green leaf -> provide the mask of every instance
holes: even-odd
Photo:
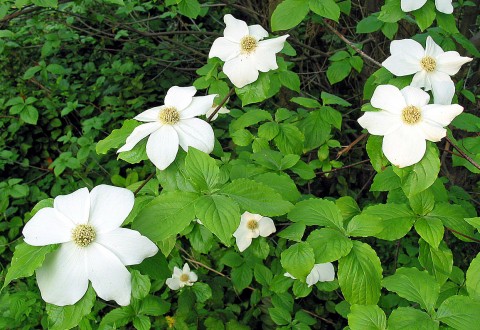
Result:
[[[287,154],[302,154],[303,148],[304,135],[299,129],[298,127],[292,124],[283,123],[278,125],[279,129],[279,133],[275,136],[274,140],[275,144],[282,153]]]
[[[269,314],[275,324],[280,325],[286,325],[290,323],[291,321],[291,317],[290,312],[282,308],[278,307],[274,307],[274,308],[268,308]]]
[[[140,308],[139,308],[138,312],[145,315],[152,316],[158,316],[163,315],[170,311],[171,303],[164,301],[159,297],[151,295],[146,296],[141,302]]]
[[[290,71],[282,71],[280,72],[279,73],[279,78],[282,85],[288,88],[293,91],[300,92],[300,79],[298,75],[294,72]]]
[[[473,236],[474,229],[469,223],[464,220],[467,216],[465,209],[459,205],[452,205],[448,203],[437,203],[432,211],[424,217],[427,219],[433,218],[441,220],[444,226],[450,228],[463,234],[469,236]],[[453,234],[460,239],[469,242],[470,240],[461,235]]]
[[[198,302],[202,302],[202,303],[206,301],[212,297],[212,291],[209,285],[205,283],[197,282],[192,286],[192,289],[196,296]]]
[[[48,329],[55,330],[65,330],[70,329],[78,325],[83,318],[90,313],[94,305],[96,298],[95,292],[90,285],[84,296],[77,302],[73,305],[63,306],[58,306],[46,303],[46,311],[48,315]]]
[[[104,139],[99,141],[96,146],[96,150],[97,154],[106,154],[108,150],[114,148],[118,148],[124,144],[128,136],[132,133],[135,128],[141,124],[141,123],[135,120],[125,120],[123,123],[121,128],[113,130],[111,134]]]
[[[331,19],[337,22],[339,18],[340,14],[340,9],[336,2],[333,0],[310,0],[309,3],[310,9],[315,13],[323,17]]]
[[[382,330],[386,329],[387,323],[386,316],[383,310],[376,305],[366,305],[368,306],[353,304],[350,309],[350,313],[348,315],[348,323],[351,330]]]
[[[268,112],[264,110],[256,109],[251,109],[242,114],[241,116],[231,123],[230,128],[231,131],[236,131],[247,127],[252,126],[262,121],[273,121],[272,115]]]
[[[273,277],[273,275],[270,269],[259,263],[257,263],[254,268],[254,274],[256,281],[262,285],[267,287],[271,284]]]
[[[32,2],[33,4],[38,6],[43,7],[57,8],[58,6],[58,0],[32,0]]]
[[[155,198],[144,208],[139,213],[132,224],[132,228],[138,231],[155,242],[159,242],[179,233],[186,228],[195,217],[195,213],[193,208],[195,201],[200,197],[194,193],[177,191],[164,193]]]
[[[209,190],[215,187],[218,181],[219,177],[219,169],[215,162],[216,161],[207,154],[192,147],[188,147],[188,153],[185,160],[185,167],[187,174],[190,178],[194,186],[200,191]]]
[[[403,330],[407,329],[430,330],[438,330],[438,323],[431,319],[429,315],[422,311],[409,307],[400,307],[394,310],[393,310],[388,320],[388,330]]]
[[[241,88],[235,88],[236,94],[242,101],[242,106],[245,106],[249,104],[256,103],[263,101],[268,98],[268,92],[270,88],[270,78],[268,74],[264,73],[260,73],[259,77],[256,81]]]
[[[431,26],[431,25],[435,19],[436,15],[435,9],[435,5],[433,2],[427,1],[420,9],[413,11],[413,14],[420,29],[422,31]]]
[[[6,287],[11,281],[20,278],[32,276],[34,271],[42,265],[47,254],[58,248],[58,245],[50,245],[38,247],[36,246],[31,246],[23,242],[17,245],[15,249],[10,267],[8,269],[2,289]]]
[[[426,218],[419,218],[415,223],[415,229],[420,236],[429,244],[436,249],[442,240],[444,235],[444,227],[442,221],[438,219],[434,218],[424,219]]]
[[[138,270],[134,270],[131,272],[132,276],[132,296],[136,299],[141,299],[145,298],[148,294],[150,290],[151,284],[149,277],[146,275],[142,275]]]
[[[283,0],[275,9],[272,15],[271,19],[272,31],[285,30],[291,29],[301,23],[309,11],[309,0]]]
[[[403,190],[408,197],[410,197],[425,190],[433,184],[437,178],[440,168],[440,162],[438,154],[438,150],[435,145],[429,143],[427,146],[427,150],[422,160],[414,165],[404,168],[394,167],[394,171],[400,178]]]
[[[349,254],[353,246],[353,242],[343,234],[337,230],[329,228],[323,228],[318,230],[314,230],[308,237],[307,241],[314,250],[315,258],[315,263],[323,263],[335,261]]]
[[[385,157],[382,150],[382,143],[383,139],[379,136],[369,135],[366,146],[366,150],[369,157],[372,165],[377,172],[382,172],[384,168],[388,163],[388,161]]]
[[[470,297],[474,300],[480,301],[480,254],[477,255],[471,262],[466,273],[466,287]]]
[[[133,321],[133,325],[135,329],[140,330],[147,330],[151,329],[151,322],[149,317],[144,315],[136,315]]]
[[[277,232],[277,236],[293,241],[298,242],[302,241],[302,238],[304,234],[306,229],[306,225],[302,223],[293,223],[278,233]]]
[[[313,268],[315,262],[314,249],[307,243],[303,242],[301,243],[297,243],[291,246],[285,250],[281,253],[281,263],[284,269],[293,276],[298,279],[304,280],[309,274]]]
[[[379,204],[371,206],[365,209],[362,214],[366,216],[372,216],[379,217],[382,223],[383,229],[380,233],[374,235],[376,237],[387,240],[395,240],[404,237],[410,230],[416,219],[415,215],[406,205],[389,203],[387,204]]]
[[[402,10],[400,4],[400,0],[386,0],[384,5],[381,8],[381,10],[378,19],[384,22],[388,22],[393,23],[398,21],[406,16],[406,15]]]
[[[357,241],[353,241],[353,247],[350,253],[339,260],[338,269],[338,281],[343,294],[345,298],[350,304],[373,305],[377,303],[381,294],[381,287],[382,269],[380,261],[375,251],[367,244]]]
[[[27,69],[23,76],[23,79],[26,80],[30,79],[38,72],[42,69],[40,66],[35,66],[33,67],[29,67],[31,68]]]
[[[384,23],[384,22],[378,20],[377,16],[371,15],[367,17],[366,17],[359,22],[358,23],[356,27],[356,32],[359,33],[371,33],[380,30]]]
[[[372,184],[369,191],[390,191],[400,187],[400,180],[398,176],[394,173],[392,165],[382,170],[380,170],[375,176]]]
[[[200,3],[196,0],[182,0],[178,5],[178,11],[183,15],[191,18],[196,19],[200,13],[201,9]]]
[[[353,217],[348,224],[347,229],[347,235],[355,237],[364,237],[373,236],[378,234],[384,230],[382,219],[379,216],[360,214]]]
[[[124,0],[103,0],[107,3],[115,4],[121,6],[125,6]]]
[[[433,192],[429,189],[421,192],[410,197],[409,198],[410,205],[414,212],[419,215],[423,215],[422,216],[427,214],[433,210],[435,204],[435,200]]]
[[[305,118],[299,123],[299,127],[303,133],[305,139],[303,148],[306,150],[312,150],[319,147],[327,141],[330,136],[331,126],[324,119],[322,115],[322,110],[310,111]]]
[[[321,104],[316,100],[311,98],[299,97],[293,97],[290,101],[298,104],[304,107],[313,109],[317,109],[321,107]]]
[[[288,201],[293,202],[297,201],[301,196],[294,181],[287,175],[282,175],[274,173],[266,173],[255,176],[254,180],[272,188],[280,194],[282,198]]]
[[[341,60],[343,61],[334,62],[328,67],[327,72],[327,77],[329,81],[332,85],[341,81],[345,79],[349,74],[351,70],[351,66],[348,60]]]
[[[401,297],[411,301],[419,303],[421,307],[430,313],[433,312],[435,304],[438,298],[440,290],[440,286],[433,277],[424,271],[421,271],[415,268],[399,268],[394,275],[384,278],[381,284],[388,290],[396,293]]]
[[[431,275],[435,277],[437,282],[442,285],[446,282],[452,272],[453,264],[453,257],[452,252],[443,241],[439,244],[438,248],[434,248],[422,239],[419,239],[419,256],[418,258],[420,263]]]
[[[241,216],[239,207],[233,200],[225,196],[217,195],[211,195],[209,196],[203,196],[196,200],[195,205],[195,214],[209,230],[221,240],[225,245],[230,246],[230,242],[233,234],[239,225]]]
[[[295,222],[300,222],[312,226],[316,225],[339,229],[341,232],[345,232],[343,225],[343,218],[339,208],[333,202],[322,199],[310,199],[297,203],[295,207],[289,212],[287,218]]]
[[[263,184],[247,179],[237,179],[221,188],[220,193],[228,196],[237,202],[241,207],[250,212],[260,214],[264,216],[279,216],[287,213],[292,207],[291,203],[283,200],[279,194],[269,187],[268,187]]]
[[[99,326],[99,330],[109,329],[107,326],[109,325],[115,328],[123,326],[127,324],[134,319],[136,313],[130,305],[125,307],[117,308],[112,310],[104,316],[101,321]]]
[[[321,98],[324,106],[325,105],[340,105],[346,107],[350,107],[352,104],[349,102],[338,96],[322,91],[321,94]]]
[[[475,301],[468,297],[464,296],[451,296],[442,303],[438,309],[437,314],[437,319],[451,327],[458,330],[471,330],[476,325],[480,324],[480,302]]]
[[[241,291],[247,287],[249,286],[252,281],[253,275],[252,270],[248,264],[244,263],[239,267],[232,269],[231,276],[232,282],[237,290]]]

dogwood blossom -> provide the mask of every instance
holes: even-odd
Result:
[[[126,189],[101,184],[91,190],[90,194],[87,188],[82,188],[68,195],[57,196],[54,200],[54,208],[49,207],[39,210],[23,229],[25,242],[33,246],[44,246],[52,244],[61,244],[58,249],[47,255],[42,266],[36,270],[36,276],[42,297],[46,302],[60,306],[75,304],[86,292],[90,281],[98,296],[105,300],[114,300],[120,305],[130,304],[131,288],[131,275],[125,266],[138,264],[157,253],[158,249],[154,243],[136,231],[120,227],[134,206],[134,194]]]
[[[434,41],[431,37],[427,37],[425,50],[421,44],[411,39],[406,39],[393,41],[390,45],[391,55],[381,64],[387,69],[395,75],[400,76],[415,74],[412,81],[411,86],[423,88],[427,91],[432,90],[435,98],[445,98],[445,95],[453,95],[455,91],[455,86],[450,76],[455,75],[460,69],[462,65],[472,60],[472,58],[464,57],[460,56],[458,52],[454,51],[450,51],[444,52]]]
[[[446,134],[445,126],[449,125],[452,120],[463,111],[463,107],[457,104],[449,105],[429,104],[430,97],[428,93],[416,87],[408,86],[400,90],[396,87],[391,85],[380,85],[375,90],[371,100],[372,106],[381,109],[380,111],[365,112],[363,116],[358,119],[359,124],[371,134],[384,136],[382,149],[387,159],[393,164],[399,167],[404,167],[412,165],[420,161],[426,152],[426,140],[434,142],[440,141]]]
[[[217,57],[224,61],[223,71],[236,87],[240,88],[257,80],[260,71],[265,72],[277,69],[276,54],[282,50],[286,39],[289,35],[279,37],[266,40],[261,40],[268,36],[268,32],[259,25],[255,25],[247,26],[246,22],[236,19],[232,15],[228,14],[224,16],[224,21],[226,25],[224,32],[224,36],[216,39],[213,44],[209,54],[209,58]]]
[[[129,151],[140,141],[145,137],[149,136],[146,147],[147,156],[153,162],[155,166],[161,170],[166,168],[174,161],[177,154],[179,145],[186,151],[191,146],[204,152],[209,153],[213,150],[214,144],[214,133],[212,127],[205,121],[194,117],[204,115],[211,109],[215,95],[200,96],[194,97],[196,91],[196,87],[183,87],[173,86],[168,90],[164,101],[164,105],[149,109],[137,115],[134,119],[146,123],[136,127],[128,137],[125,145],[120,148],[117,152]]]
[[[266,237],[275,232],[276,230],[274,223],[272,219],[267,217],[264,217],[258,214],[252,214],[248,212],[244,212],[241,217],[240,225],[239,226],[233,235],[236,239],[236,243],[238,247],[240,252],[242,252],[250,246],[253,238],[257,238],[259,236]]]
[[[335,276],[335,271],[332,263],[328,262],[327,263],[315,264],[308,276],[307,275],[306,282],[309,288],[319,282],[329,282],[334,280]],[[289,273],[287,272],[283,275],[293,279],[297,279]]]
[[[167,279],[166,283],[169,288],[173,290],[177,290],[186,286],[191,286],[198,280],[198,276],[194,272],[190,271],[189,264],[185,263],[182,270],[175,266],[173,272],[172,277]]]
[[[419,9],[424,6],[427,1],[428,0],[401,0],[401,7],[402,11],[406,12],[410,12]],[[453,13],[453,11],[452,0],[435,0],[435,6],[439,12],[446,13],[444,14],[449,14]]]
[[[230,110],[223,106],[218,110],[218,111],[212,118],[211,120],[213,121],[213,120],[217,119],[219,114],[223,114],[230,113]],[[213,105],[210,110],[207,111],[206,116],[208,118],[210,117],[217,107],[219,105],[214,104]]]

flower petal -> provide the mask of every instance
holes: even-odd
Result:
[[[402,125],[399,129],[385,136],[383,140],[382,149],[387,159],[393,164],[401,168],[412,165],[420,161],[423,157],[426,150],[426,144],[425,137],[419,127]]]
[[[74,242],[69,242],[63,244],[55,251],[47,255],[42,266],[36,270],[36,276],[42,299],[47,302],[59,306],[72,305],[81,299],[88,289],[88,280],[87,271],[85,265],[85,250],[76,246]]]
[[[438,11],[447,14],[451,14],[453,13],[453,9],[452,0],[435,0],[435,5]]]
[[[377,112],[365,112],[362,117],[358,118],[358,123],[364,128],[372,135],[379,135],[381,136],[386,135],[394,131],[400,127],[402,123],[400,116],[392,114],[386,111],[382,110]]]
[[[457,74],[463,64],[468,63],[474,59],[467,57],[462,57],[458,52],[454,51],[449,51],[441,54],[436,58],[437,64],[436,70],[443,72],[449,75],[453,75]]]
[[[392,85],[379,85],[375,90],[373,95],[371,99],[371,104],[373,107],[381,109],[389,112],[393,114],[400,114],[405,107],[406,107],[406,103],[403,95],[398,88]]]
[[[34,246],[43,246],[53,244],[68,242],[72,240],[72,231],[75,226],[72,222],[53,208],[48,207],[39,210],[27,223],[24,227],[22,232],[24,236],[24,241],[28,244]]]
[[[439,56],[443,53],[444,53],[443,49],[429,36],[428,35],[426,42],[425,55],[430,56],[436,59]]]
[[[63,215],[69,219],[75,224],[82,224],[87,223],[89,215],[90,207],[90,199],[89,192],[87,188],[81,188],[72,193],[65,195],[61,195],[57,196],[54,200],[54,208]]]
[[[163,103],[167,106],[172,106],[176,108],[180,111],[186,108],[192,101],[192,99],[196,92],[196,88],[194,86],[186,87],[173,86],[168,90]]]
[[[422,89],[410,86],[405,86],[401,91],[401,92],[404,97],[406,104],[409,105],[418,107],[422,107],[428,104],[430,99],[430,95],[424,91]]]
[[[99,297],[107,301],[112,300],[116,301],[119,305],[124,306],[128,305],[130,303],[131,293],[131,275],[119,259],[114,254],[104,247],[96,243],[94,243],[85,250],[86,252],[88,277],[92,283],[94,289]]]
[[[288,277],[295,280],[296,278],[289,273],[287,272],[283,274],[285,275],[283,276]]]
[[[391,56],[386,59],[382,64],[387,69],[395,75],[400,76],[409,75],[421,70],[420,61],[424,57],[425,51],[421,44],[411,39],[404,39],[402,40],[396,40],[391,42],[390,47]]]
[[[180,280],[177,278],[168,278],[166,281],[166,285],[172,290],[176,290],[180,289]]]
[[[446,136],[446,129],[440,126],[435,124],[422,121],[419,125],[425,136],[427,140],[434,142],[438,142],[439,141],[444,137]]]
[[[180,267],[174,266],[173,274],[172,277],[175,278],[181,278],[179,277],[183,274],[182,269],[178,268]]]
[[[175,159],[178,151],[179,142],[179,138],[177,133],[173,126],[169,125],[164,125],[158,130],[150,136],[147,142],[146,151],[149,158],[152,162],[158,169],[163,170],[167,168]]]
[[[420,88],[424,87],[426,91],[432,90],[431,89],[431,85],[429,77],[431,75],[424,70],[418,72],[414,75],[411,83],[410,86]]]
[[[214,145],[214,141],[215,139],[213,130],[211,126],[206,122],[200,119],[196,118],[182,119],[178,124],[173,127],[178,134],[178,142],[182,148],[186,151],[188,151],[188,147],[191,146],[206,153],[212,152]]]
[[[145,111],[141,113],[134,117],[135,120],[145,122],[151,122],[156,121],[158,120],[158,116],[160,112],[160,110],[165,106],[159,106],[152,108]]]
[[[233,235],[236,237],[236,243],[240,252],[242,252],[248,248],[251,244],[252,242],[252,238],[248,237],[247,235],[237,236]]]
[[[257,40],[258,41],[264,38],[268,37],[268,33],[262,26],[258,25],[252,25],[248,26],[249,35],[250,35],[254,36]]]
[[[397,76],[404,76],[413,74],[421,70],[420,62],[418,61],[407,60],[405,57],[392,55],[382,62],[382,66],[392,73]]]
[[[185,263],[182,270],[183,274],[186,274],[190,272],[190,268],[188,264],[186,263]]]
[[[213,95],[201,96],[193,97],[193,99],[189,106],[180,112],[180,119],[186,119],[201,115],[205,115],[212,107],[214,99],[218,95],[214,94]]]
[[[257,69],[262,72],[266,72],[277,69],[278,67],[276,60],[276,54],[283,49],[284,43],[288,35],[280,37],[261,41],[255,51],[254,56],[255,61]]]
[[[230,110],[224,107],[221,107],[217,113],[212,117],[211,121],[212,121],[217,119],[219,114],[223,114],[230,113]],[[217,106],[213,105],[205,114],[208,119],[215,110]]]
[[[241,88],[250,83],[255,82],[258,78],[258,71],[256,67],[256,62],[253,56],[241,55],[226,62],[223,67],[223,71],[231,81],[236,87]]]
[[[241,38],[249,34],[249,30],[247,24],[243,21],[235,18],[230,14],[228,14],[224,16],[224,21],[226,25],[226,27],[224,31],[224,37],[225,37],[231,41],[238,42],[239,42]]]
[[[333,281],[335,277],[335,271],[332,263],[328,262],[326,263],[316,264],[314,267],[318,273],[319,277],[318,281],[323,282],[329,281]]]
[[[130,190],[103,184],[93,188],[90,194],[91,202],[89,225],[90,224],[96,228],[98,234],[110,232],[116,229],[118,229],[131,211],[134,204],[134,195]]]
[[[442,105],[432,104],[426,106],[422,108],[422,115],[427,122],[436,124],[443,127],[449,125],[453,119],[457,116],[463,111],[463,107],[457,104],[447,105]]]
[[[267,217],[262,217],[258,222],[258,227],[260,236],[265,237],[266,237],[270,235],[275,232],[276,232],[276,228],[272,219]]]
[[[137,143],[147,136],[151,134],[162,127],[162,123],[156,121],[155,122],[151,122],[137,126],[133,131],[127,138],[124,146],[117,150],[117,153],[132,150]]]
[[[255,220],[259,221],[263,216],[259,214],[253,214],[249,212],[245,211],[241,216],[241,222],[244,222],[245,224],[250,220]]]
[[[406,12],[410,12],[416,10],[420,8],[425,4],[427,0],[401,0],[401,7],[402,11]]]
[[[451,105],[455,92],[455,83],[450,79],[446,81],[442,81],[434,80],[432,82],[432,89],[434,97],[434,104]]]
[[[189,282],[196,282],[198,279],[198,275],[197,277],[196,273],[192,272],[189,272]]]
[[[209,53],[209,58],[217,57],[221,59],[221,60],[225,62],[230,60],[236,57],[240,54],[240,46],[238,42],[234,42],[224,37],[218,37],[213,43]]]
[[[310,287],[315,284],[319,281],[320,275],[315,267],[315,265],[309,274],[306,278],[306,282],[308,285],[308,287]]]
[[[154,255],[158,252],[157,246],[151,241],[147,237],[143,236],[137,231],[124,228],[119,228],[107,233],[100,233],[97,237],[96,242],[114,253],[121,262],[125,265],[133,265],[140,264],[145,259]]]

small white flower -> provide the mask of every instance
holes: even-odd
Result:
[[[399,167],[404,167],[412,165],[420,161],[426,152],[426,140],[437,142],[447,135],[445,126],[449,125],[452,120],[463,111],[463,107],[457,104],[450,105],[428,104],[430,96],[419,88],[408,86],[400,90],[396,87],[391,85],[380,85],[375,90],[371,100],[372,106],[382,111],[366,112],[358,120],[359,124],[371,134],[384,136],[382,147],[384,154],[391,163]]]
[[[223,114],[230,113],[230,110],[225,107],[221,107],[217,113],[213,116],[211,120],[213,121],[213,120],[217,119],[219,114]],[[206,116],[208,118],[210,117],[217,107],[219,105],[214,104],[213,105],[210,110],[207,111]]]
[[[212,127],[205,121],[194,117],[204,115],[209,111],[212,106],[215,95],[200,96],[194,97],[196,91],[196,87],[183,87],[173,86],[168,91],[165,97],[163,106],[155,107],[145,111],[133,118],[146,123],[136,127],[128,138],[124,146],[120,148],[117,152],[129,151],[142,139],[149,136],[146,147],[146,151],[149,158],[158,169],[163,170],[174,161],[177,154],[179,145],[187,152],[189,145],[206,153],[210,153],[213,149],[214,145],[214,133]]]
[[[391,55],[381,64],[387,69],[395,75],[400,76],[415,74],[412,81],[411,86],[423,88],[427,91],[432,90],[435,98],[446,99],[448,94],[453,96],[455,90],[455,86],[450,76],[455,75],[460,69],[462,65],[472,60],[472,58],[464,57],[460,56],[458,52],[454,51],[449,51],[445,52],[435,43],[431,37],[427,37],[425,50],[421,44],[411,39],[407,39],[392,41],[390,48]]]
[[[406,12],[410,12],[418,9],[424,6],[427,1],[428,0],[401,0],[401,7],[402,11]],[[452,0],[435,0],[435,5],[438,11],[446,14],[450,14],[454,12],[453,11]]]
[[[101,185],[92,189],[90,193],[86,187],[67,195],[57,196],[54,200],[54,208],[49,207],[39,210],[23,229],[25,242],[33,246],[44,246],[52,244],[62,244],[59,248],[46,256],[44,263],[36,272],[37,281],[43,298],[46,302],[60,306],[75,304],[86,293],[90,281],[98,296],[105,300],[114,300],[120,305],[130,304],[131,288],[131,275],[125,266],[139,264],[146,258],[155,255],[158,250],[156,245],[136,231],[120,227],[134,206],[134,194],[126,189],[105,185]]]
[[[173,272],[172,277],[167,279],[166,283],[169,288],[173,290],[177,290],[186,286],[192,286],[198,279],[197,275],[191,271],[189,266],[186,262],[183,267],[183,270],[175,266]]]
[[[275,232],[276,230],[274,223],[272,219],[267,217],[264,217],[258,214],[252,214],[246,211],[241,217],[241,221],[239,226],[233,235],[236,239],[236,243],[238,247],[240,252],[242,252],[250,246],[253,238],[257,238],[259,236],[266,237]]]
[[[335,271],[332,263],[328,262],[327,263],[315,264],[308,276],[307,275],[306,282],[309,288],[319,282],[326,282],[333,281],[335,277]],[[297,279],[289,273],[287,272],[283,275],[293,279]]]
[[[236,19],[232,15],[228,14],[224,16],[224,21],[226,25],[224,32],[224,37],[220,37],[215,40],[209,54],[209,58],[217,57],[224,61],[223,71],[236,87],[240,88],[257,80],[260,71],[267,72],[278,68],[276,61],[276,54],[282,50],[288,35],[266,40],[261,39],[268,37],[268,33],[264,28],[259,25],[255,25],[247,26],[246,22]]]

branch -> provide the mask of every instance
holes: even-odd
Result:
[[[215,109],[209,117],[207,118],[207,122],[210,122],[214,116],[215,116],[222,106],[226,103],[229,98],[235,91],[234,87],[232,87],[229,92]]]
[[[480,170],[480,165],[477,163],[461,149],[461,148],[454,144],[452,140],[447,136],[445,138],[448,143],[461,154],[461,156],[469,162],[475,167]]]

